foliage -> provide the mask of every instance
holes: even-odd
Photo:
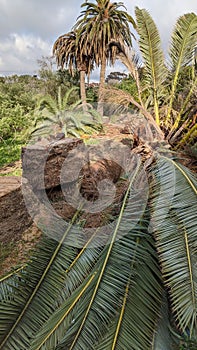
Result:
[[[124,91],[126,91],[130,94],[137,100],[138,100],[138,93],[135,80],[133,79],[131,75],[128,76],[130,77],[125,78],[119,83],[118,88]]]
[[[35,122],[35,109],[38,103],[47,93],[50,100],[57,97],[57,89],[61,86],[62,94],[65,94],[74,84],[79,85],[79,80],[77,74],[74,79],[67,70],[54,72],[50,70],[50,67],[47,60],[43,58],[41,61],[40,77],[25,75],[19,76],[15,75],[6,77],[1,77],[0,82],[0,166],[19,159],[20,155],[21,146],[25,145],[32,130],[32,128]],[[76,93],[71,96],[69,103],[73,103],[79,97]]]
[[[15,140],[10,139],[0,142],[0,166],[11,163],[12,162],[20,159],[21,155],[21,148],[25,143],[24,141],[20,140]]]
[[[75,70],[74,75],[72,75],[67,69],[54,71],[53,67],[55,64],[54,58],[52,57],[42,57],[42,59],[38,60],[38,63],[40,67],[39,72],[39,74],[41,82],[42,89],[40,89],[40,93],[42,96],[49,95],[54,98],[56,98],[57,93],[59,86],[61,86],[62,94],[64,95],[68,89],[72,88],[74,86],[79,86],[79,76]]]
[[[34,102],[32,96],[32,92],[26,90],[26,81],[30,79],[27,75],[20,78],[16,76],[11,77],[5,78],[0,82],[0,165],[6,164],[11,162],[20,158],[20,148],[25,142],[27,138],[27,133],[26,131],[31,123],[31,112],[34,108]],[[32,84],[33,86],[34,82],[33,80]]]
[[[86,89],[87,101],[89,103],[96,103],[98,99],[98,86],[93,86],[89,85],[89,87],[88,85]]]

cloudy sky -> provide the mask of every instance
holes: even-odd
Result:
[[[0,0],[0,76],[12,74],[37,74],[39,68],[37,60],[44,56],[51,56],[52,46],[56,38],[60,35],[69,31],[73,25],[81,10],[80,6],[84,0]],[[157,25],[160,31],[164,47],[166,50],[171,30],[177,18],[181,15],[187,12],[193,12],[197,13],[197,0],[123,0],[124,5],[126,6],[129,13],[134,16],[134,10],[135,6],[149,10]]]

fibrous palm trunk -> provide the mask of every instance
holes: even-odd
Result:
[[[100,77],[99,89],[98,96],[98,105],[97,109],[100,114],[103,115],[104,103],[104,98],[103,93],[105,82],[106,63],[106,60],[105,53],[102,58],[101,64]]]
[[[86,94],[85,85],[85,72],[84,70],[80,70],[80,91],[81,99],[84,112],[85,111],[87,110]]]

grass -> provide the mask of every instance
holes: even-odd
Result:
[[[21,147],[25,144],[18,140],[9,139],[1,142],[0,143],[0,167],[1,167],[12,162],[19,160],[21,156]]]
[[[0,172],[0,176],[20,176],[18,177],[22,176],[22,169],[20,168],[14,168],[13,170],[9,172],[3,173],[1,174]]]

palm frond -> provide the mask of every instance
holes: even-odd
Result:
[[[47,110],[53,115],[56,115],[57,114],[59,110],[57,101],[52,96],[48,95],[47,95],[43,97],[39,100],[38,105],[38,109],[43,109],[44,107],[48,109]]]
[[[0,302],[4,301],[8,301],[12,295],[13,292],[15,287],[18,285],[18,282],[20,278],[20,273],[24,267],[24,266],[21,267],[0,278]]]
[[[117,59],[119,59],[126,67],[136,83],[138,93],[138,97],[142,107],[144,107],[142,99],[142,93],[140,80],[139,75],[139,68],[141,67],[141,63],[139,58],[137,54],[136,54],[128,47],[120,42],[116,42],[112,41],[110,44],[110,46],[116,46],[118,50],[117,55]]]
[[[165,290],[163,290],[162,303],[160,312],[160,316],[157,323],[151,349],[154,350],[174,350],[175,348],[175,343],[179,343],[180,336],[178,335],[172,327],[170,320],[170,312],[169,305],[167,297],[167,294]]]
[[[95,348],[97,350],[120,349],[150,349],[156,322],[158,317],[161,300],[161,289],[159,284],[160,274],[155,252],[154,247],[154,243],[151,237],[147,235],[147,237],[142,235],[143,229],[141,226],[141,238],[138,232],[136,241],[136,250],[132,250],[132,258],[130,268],[130,277],[126,286],[124,298],[122,301],[122,305],[119,310],[116,317],[111,324],[107,333]],[[131,234],[135,237],[134,231]]]
[[[178,81],[180,70],[183,67],[191,63],[193,58],[197,43],[197,15],[193,13],[189,13],[180,17],[177,22],[172,34],[171,44],[169,53],[171,61],[171,68],[173,76],[172,81],[170,98],[168,112],[166,122],[170,122],[171,113],[177,87],[178,87]]]
[[[78,301],[82,302],[83,297],[87,302],[87,294],[85,293],[89,286],[92,288],[92,282],[95,277],[95,273],[91,273],[100,257],[100,255],[103,249],[99,244],[101,238],[100,237],[99,232],[95,231],[68,268],[67,271],[67,276],[58,302],[60,306],[56,312],[51,316],[40,331],[32,341],[31,350],[39,349],[43,344],[43,348],[50,345],[54,348],[58,344],[65,334],[66,331],[71,327],[75,320],[74,314],[77,308],[77,319],[80,319],[79,315],[78,306],[76,307]]]
[[[196,244],[197,206],[197,181],[194,175],[187,168],[169,158],[159,157],[153,170],[154,178],[153,178],[151,199],[152,219],[152,229],[155,236],[160,261],[164,278],[164,284],[168,287],[172,304],[174,317],[181,332],[189,331],[190,336],[197,334],[197,270],[196,265],[197,253]]]
[[[0,303],[0,337],[1,341],[0,348],[17,350],[19,349],[27,349],[31,338],[54,311],[57,307],[56,301],[63,287],[66,273],[66,269],[70,264],[76,255],[77,249],[64,245],[64,240],[72,227],[71,223],[62,236],[60,242],[44,237],[36,253],[31,262],[21,274],[21,279],[14,291],[12,299],[5,302]]]
[[[197,77],[195,78],[194,78],[189,87],[189,89],[184,99],[184,101],[182,105],[181,110],[179,111],[177,116],[175,120],[173,125],[172,126],[171,132],[169,133],[168,138],[169,139],[171,140],[171,137],[174,132],[178,127],[182,117],[183,120],[183,115],[185,112],[187,108],[189,103],[190,103],[192,94],[196,92],[195,91],[197,84]]]
[[[163,88],[163,83],[165,80],[167,74],[167,70],[164,63],[164,57],[163,52],[161,46],[161,41],[158,30],[153,20],[148,12],[144,9],[140,9],[136,7],[135,11],[137,22],[137,30],[140,37],[139,40],[139,46],[144,62],[144,71],[146,83],[149,89],[151,89],[154,103],[155,117],[156,121],[158,125],[160,124],[159,107],[159,97]]]
[[[77,87],[72,87],[72,88],[68,90],[62,99],[62,110],[66,110],[68,107],[69,103],[69,99],[72,95],[74,91],[75,92],[79,90],[79,88]],[[73,110],[80,102],[81,104],[81,100],[76,101],[74,104],[71,105]]]
[[[115,323],[115,328],[110,338],[113,342],[115,335],[117,340],[126,344],[132,339],[133,349],[140,348],[146,343],[150,343],[154,330],[155,324],[160,308],[160,291],[159,282],[160,274],[153,245],[153,241],[145,229],[146,225],[144,220],[140,220],[139,210],[140,206],[137,202],[140,196],[133,190],[134,181],[139,181],[138,177],[140,168],[139,164],[131,177],[130,185],[123,201],[121,211],[119,216],[112,226],[112,233],[108,240],[108,244],[92,250],[93,254],[93,259],[91,263],[85,261],[88,256],[87,246],[81,253],[81,257],[76,258],[76,264],[84,261],[85,265],[89,266],[89,276],[85,273],[82,279],[82,284],[80,288],[71,293],[71,297],[64,302],[59,309],[48,321],[43,327],[40,333],[34,339],[32,350],[36,350],[43,346],[42,350],[49,347],[60,349],[72,349],[76,347],[87,349],[96,349],[108,333],[111,325]],[[117,315],[119,314],[122,309],[121,315],[125,314],[123,321],[127,326],[123,326],[124,331],[122,336],[117,333]],[[144,310],[146,314],[144,326],[145,332],[141,330],[141,323],[139,328],[135,322],[143,322]],[[76,266],[74,262],[69,271],[69,274],[75,273]],[[130,296],[126,304],[126,291],[129,286]],[[135,341],[133,336],[138,327],[138,339]],[[133,332],[129,336],[129,325],[131,321]],[[131,195],[133,200],[128,204],[128,196]],[[140,318],[139,313],[142,306],[143,311]],[[79,276],[82,267],[79,264]],[[140,278],[141,270],[145,271]],[[95,264],[94,257],[95,256],[97,261]],[[150,263],[146,263],[150,258]],[[79,293],[83,290],[83,295]],[[132,224],[135,224],[132,230]],[[125,336],[125,327],[127,331]],[[145,300],[149,300],[148,304]]]

